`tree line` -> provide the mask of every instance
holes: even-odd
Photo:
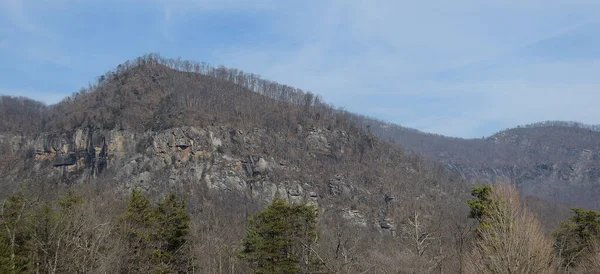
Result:
[[[2,201],[0,209],[0,273],[258,273],[349,273],[338,265],[345,260],[343,256],[327,253],[324,248],[331,235],[318,224],[324,221],[315,206],[307,203],[291,204],[283,199],[275,198],[269,206],[248,217],[244,231],[230,252],[238,268],[206,268],[205,254],[194,251],[197,246],[207,244],[193,227],[193,215],[187,206],[185,197],[172,193],[154,202],[141,190],[133,189],[122,209],[102,213],[98,202],[70,188],[54,200],[42,201],[24,192],[11,195]],[[544,233],[536,217],[527,207],[513,185],[497,184],[491,186],[474,187],[472,193],[474,199],[467,201],[470,209],[469,217],[477,222],[466,232],[471,234],[462,255],[455,258],[461,261],[459,268],[452,270],[458,273],[595,273],[600,265],[600,212],[573,208],[573,216],[567,220],[551,235]],[[415,231],[415,250],[419,255],[429,251],[435,237],[420,220],[416,210],[408,222]],[[396,273],[416,273],[414,268],[400,259],[394,263]],[[419,268],[418,273],[441,273],[434,262],[429,267]],[[348,248],[340,242],[335,249]],[[373,273],[389,273],[373,268]],[[344,235],[347,241],[352,239],[353,235]]]

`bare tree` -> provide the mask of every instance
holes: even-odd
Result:
[[[524,206],[516,187],[499,183],[492,187],[491,201],[485,219],[485,224],[478,228],[479,237],[474,244],[473,248],[467,256],[465,263],[465,273],[474,273],[483,274],[488,273],[505,274],[516,274],[537,273],[541,274],[556,273],[557,269],[557,260],[553,254],[552,241],[544,233],[535,216]]]
[[[600,273],[600,243],[596,243],[592,249],[592,252],[587,256],[582,259],[578,266],[574,268],[571,272],[575,274],[596,274]]]

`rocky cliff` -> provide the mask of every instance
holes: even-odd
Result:
[[[257,204],[264,204],[276,197],[281,197],[295,203],[310,202],[335,215],[363,227],[372,227],[382,232],[394,233],[396,227],[393,212],[412,206],[412,201],[418,197],[443,201],[460,206],[460,202],[453,202],[456,198],[455,188],[437,181],[443,175],[417,168],[418,158],[411,158],[400,151],[391,154],[382,150],[393,149],[383,144],[373,144],[361,158],[371,163],[358,163],[358,150],[363,148],[356,143],[362,138],[345,131],[313,127],[303,129],[300,125],[294,133],[288,134],[257,128],[246,130],[222,126],[196,127],[189,126],[158,131],[139,132],[126,130],[77,129],[67,133],[57,134],[44,133],[33,136],[3,134],[0,138],[0,146],[5,147],[5,155],[28,155],[26,160],[2,174],[4,187],[16,188],[25,180],[42,180],[49,184],[73,185],[92,182],[113,185],[122,191],[139,187],[158,196],[167,189],[199,189],[215,195],[232,192],[245,197]],[[395,168],[389,169],[393,157],[406,157],[404,161],[394,162]],[[392,173],[384,178],[381,172]],[[286,146],[289,151],[277,151]]]

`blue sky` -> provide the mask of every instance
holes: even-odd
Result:
[[[124,61],[149,52],[159,52],[164,56],[220,64],[259,74],[263,77],[320,94],[328,101],[345,109],[425,131],[460,137],[480,137],[508,127],[544,120],[570,120],[600,125],[600,20],[600,0],[526,0],[482,1],[478,0],[422,1],[380,0],[363,1],[343,0],[322,1],[161,0],[0,0],[0,94],[21,95],[51,103],[55,103]]]

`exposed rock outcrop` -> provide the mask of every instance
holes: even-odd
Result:
[[[67,134],[43,134],[33,138],[1,136],[0,142],[8,144],[16,151],[31,147],[35,153],[34,164],[43,166],[38,172],[69,184],[91,180],[101,176],[105,180],[114,181],[121,189],[139,188],[151,191],[157,188],[157,182],[168,188],[183,184],[193,184],[206,187],[207,191],[246,193],[259,203],[266,203],[277,197],[284,198],[293,203],[307,202],[319,206],[323,199],[338,199],[350,201],[356,199],[369,200],[370,191],[357,189],[348,175],[339,173],[327,178],[318,178],[302,181],[297,178],[312,178],[311,174],[303,173],[300,167],[286,159],[260,153],[264,140],[275,138],[264,129],[255,129],[248,132],[220,127],[183,127],[159,131],[139,133],[122,130],[109,130],[79,129]],[[313,157],[348,151],[344,146],[348,141],[346,132],[312,128],[304,135],[300,135],[308,146],[307,155]],[[392,219],[382,216],[366,216],[358,211],[347,209],[338,214],[358,227],[367,227],[367,223],[382,223],[377,229],[394,231]],[[341,145],[334,149],[328,143],[328,139],[335,140]],[[274,137],[286,143],[285,138]],[[236,149],[236,153],[231,153],[231,149]]]

